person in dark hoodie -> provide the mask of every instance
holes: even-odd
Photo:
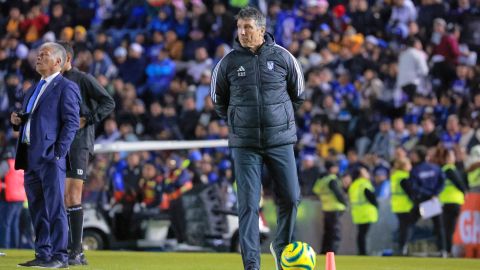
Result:
[[[298,205],[300,200],[300,190],[294,153],[294,145],[297,141],[295,118],[295,111],[304,102],[304,80],[302,71],[298,62],[286,49],[276,44],[271,34],[266,32],[266,18],[260,11],[251,7],[245,7],[237,15],[238,38],[234,45],[234,49],[219,61],[212,73],[211,88],[211,95],[217,114],[227,120],[229,128],[229,145],[232,151],[236,178],[238,187],[239,229],[243,263],[246,270],[260,270],[259,206],[261,191],[261,173],[263,164],[267,165],[268,170],[274,173],[276,186],[275,194],[278,199],[278,229],[270,248],[276,263],[276,269],[280,270],[280,256],[283,248],[294,240],[294,230]]]
[[[403,186],[405,191],[415,204],[410,213],[410,223],[407,238],[407,242],[402,248],[403,255],[408,255],[408,240],[413,233],[413,229],[415,224],[421,216],[420,211],[420,204],[424,202],[439,196],[445,185],[445,175],[441,168],[427,159],[427,148],[423,146],[416,146],[411,153],[410,158],[414,166],[411,171],[408,181]],[[447,257],[446,247],[446,243],[443,220],[441,215],[437,215],[432,218],[434,225],[434,230],[437,237],[437,245],[442,257]]]

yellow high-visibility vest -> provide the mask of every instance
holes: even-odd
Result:
[[[391,209],[393,213],[406,213],[410,212],[413,207],[413,203],[401,186],[401,182],[409,178],[409,172],[402,170],[396,170],[392,172],[390,179],[391,183]]]
[[[338,181],[338,177],[334,174],[329,175],[324,177],[317,180],[313,188],[313,192],[318,196],[321,202],[323,212],[324,211],[330,212],[333,211],[344,211],[346,207],[338,200],[333,192],[329,187],[331,181]]]
[[[465,201],[463,192],[456,187],[450,179],[446,179],[444,188],[440,194],[439,195],[439,201],[445,204],[447,203],[463,205]],[[448,170],[455,170],[456,168],[454,164],[447,164],[442,167],[443,172],[446,172]]]
[[[350,201],[351,205],[351,212],[354,225],[355,224],[359,224],[374,223],[378,221],[378,211],[376,207],[368,201],[365,195],[365,190],[367,189],[374,192],[374,188],[372,184],[369,179],[363,178],[357,178],[351,185],[348,191]]]
[[[472,188],[479,187],[480,185],[480,168],[478,168],[468,173],[468,179],[469,187]]]

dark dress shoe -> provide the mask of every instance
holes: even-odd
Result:
[[[49,268],[53,269],[64,268],[69,268],[69,266],[67,262],[63,262],[56,260],[50,260],[50,261],[42,263],[37,267],[40,268]]]
[[[84,254],[83,252],[79,253],[71,253],[69,256],[68,262],[70,266],[79,265],[86,265],[88,264]]]
[[[21,267],[37,267],[41,265],[43,263],[45,263],[45,261],[41,259],[37,258],[34,259],[23,263],[19,263],[18,266]]]

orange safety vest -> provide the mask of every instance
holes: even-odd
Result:
[[[22,202],[26,200],[26,195],[24,185],[24,170],[15,170],[15,165],[14,167],[15,160],[11,158],[7,160],[9,166],[9,170],[5,176],[5,198],[7,202]]]

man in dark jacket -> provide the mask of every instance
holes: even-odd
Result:
[[[444,188],[445,180],[445,176],[441,169],[438,165],[432,163],[427,160],[427,149],[423,146],[416,146],[411,154],[411,160],[414,165],[410,173],[409,180],[402,183],[402,187],[412,200],[414,202],[414,206],[410,214],[411,218],[409,228],[407,234],[407,242],[413,232],[413,228],[415,224],[421,216],[419,206],[421,203],[437,197]],[[441,214],[432,218],[434,225],[434,230],[437,237],[437,241],[438,249],[441,253],[442,257],[446,257],[446,241],[443,222]],[[402,253],[405,255],[409,252],[406,245],[402,247]]]
[[[274,173],[275,185],[275,194],[278,199],[278,229],[270,249],[276,261],[276,269],[281,269],[279,262],[282,249],[293,240],[293,233],[300,193],[293,147],[297,140],[294,113],[304,101],[304,80],[302,71],[296,59],[283,47],[276,45],[271,34],[265,32],[266,19],[256,8],[246,7],[237,14],[238,38],[235,43],[234,49],[219,62],[212,73],[211,94],[217,113],[228,121],[229,131],[229,145],[232,149],[236,180],[238,185],[239,221],[240,242],[244,267],[248,270],[260,270],[259,219],[258,215],[261,190],[261,170],[264,162],[269,171]]]
[[[69,228],[69,238],[70,242],[69,257],[69,265],[86,265],[87,263],[83,253],[82,244],[83,219],[82,198],[83,183],[87,178],[87,171],[88,163],[93,154],[93,150],[95,135],[95,125],[99,123],[112,112],[115,106],[113,99],[107,92],[93,77],[82,72],[77,69],[72,67],[71,63],[74,55],[72,46],[65,42],[59,42],[65,49],[67,53],[67,60],[62,70],[64,77],[72,81],[78,85],[82,99],[80,110],[80,127],[76,134],[71,146],[69,155],[70,163],[70,167],[66,174],[65,199]]]

